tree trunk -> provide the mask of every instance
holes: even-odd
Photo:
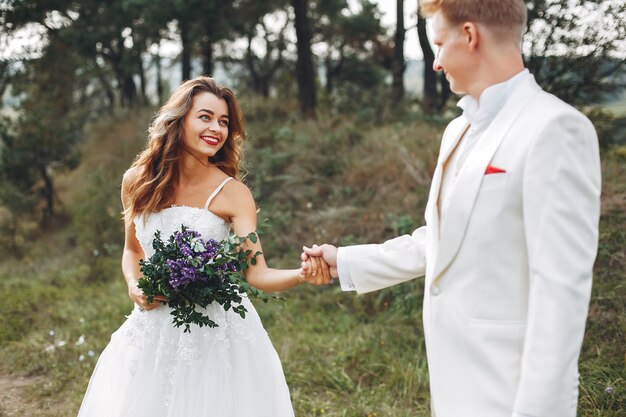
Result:
[[[14,256],[19,259],[23,257],[23,252],[18,240],[19,224],[17,218],[15,214],[11,214],[12,220],[11,218],[11,223],[9,227],[9,231],[11,244],[11,251]]]
[[[143,104],[150,104],[149,100],[146,94],[146,82],[145,71],[143,67],[143,63],[141,53],[139,53],[137,58],[137,62],[138,68],[137,68],[140,80],[140,84],[141,100]]]
[[[306,0],[292,0],[295,16],[295,24],[297,39],[297,50],[298,54],[296,67],[299,97],[300,105],[302,114],[310,118],[316,118],[316,93],[315,78],[310,41],[311,41],[311,32],[310,23],[307,14],[308,5]]]
[[[443,73],[440,73],[440,99],[438,104],[438,108],[439,110],[443,110],[447,102],[451,92],[450,87],[450,85],[448,81]]]
[[[40,165],[39,169],[42,179],[44,183],[44,187],[42,192],[47,205],[44,209],[43,218],[43,222],[44,226],[49,225],[52,218],[54,214],[54,188],[53,181],[49,174],[48,175],[47,169],[44,165]]]
[[[333,84],[334,78],[332,63],[332,61],[329,54],[326,58],[325,61],[326,82],[325,89],[327,94],[330,95],[332,94],[334,86]]]
[[[9,71],[10,61],[2,61],[0,64],[0,106],[2,103],[2,98],[6,89],[9,85],[11,80],[11,75],[10,77]]]
[[[108,101],[107,110],[112,117],[115,106],[115,96],[108,81],[106,80],[105,76],[102,71],[98,70],[97,77],[104,91]]]
[[[396,31],[394,39],[394,57],[392,65],[392,73],[393,77],[392,84],[393,104],[399,104],[404,96],[404,91],[403,76],[405,68],[404,55],[404,42],[405,38],[404,17],[404,0],[396,0],[397,19],[396,24]]]
[[[128,74],[128,69],[124,64],[124,57],[121,52],[111,52],[110,54],[106,55],[113,68],[115,74],[120,95],[120,103],[122,107],[131,107],[134,103],[137,93],[135,84],[132,73]],[[121,44],[123,41],[119,40]]]
[[[246,62],[250,76],[252,87],[255,93],[260,94],[261,92],[261,83],[259,75],[255,67],[254,56],[251,45],[254,34],[248,33],[247,37],[248,43],[246,53]]]
[[[261,95],[265,98],[268,98],[270,94],[270,81],[271,75],[267,75],[261,78],[260,91]]]
[[[156,67],[156,87],[158,98],[158,103],[160,106],[163,102],[163,92],[162,75],[162,71],[161,58],[159,53],[157,52],[158,53],[154,56]]]
[[[203,43],[202,49],[203,57],[203,70],[202,74],[206,76],[212,76],[214,71],[213,50],[213,44],[210,38],[208,37]]]
[[[191,45],[189,37],[189,25],[187,21],[182,17],[179,22],[180,26],[180,32],[182,47],[181,59],[182,69],[182,80],[183,82],[191,78]]]
[[[423,111],[427,113],[433,113],[438,106],[437,93],[437,75],[433,67],[435,56],[429,42],[426,30],[426,21],[419,13],[417,25],[418,37],[424,60],[424,82],[422,106]]]
[[[132,107],[135,103],[137,96],[136,85],[132,74],[128,74],[124,73],[122,77],[123,79],[123,85],[122,89],[124,100],[128,107]]]

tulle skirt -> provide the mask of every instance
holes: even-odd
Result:
[[[191,333],[183,333],[183,327],[173,327],[169,308],[165,306],[144,313],[136,307],[121,327],[112,335],[110,343],[101,354],[89,383],[78,417],[293,417],[294,415],[287,386],[281,364],[255,309],[245,297],[243,303],[248,311],[245,320],[232,311],[226,312],[218,305],[210,305],[207,309],[208,314],[220,327],[214,328],[191,326]]]

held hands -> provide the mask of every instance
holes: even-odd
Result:
[[[143,292],[137,285],[137,281],[138,280],[134,279],[128,282],[128,290],[129,296],[134,303],[138,305],[141,311],[149,311],[158,307],[162,305],[162,302],[166,302],[168,300],[163,296],[155,296],[152,303],[148,304],[147,299]]]
[[[326,244],[321,246],[313,245],[313,248],[304,247],[301,256],[302,263],[301,264],[300,275],[304,281],[314,285],[326,285],[331,283],[332,279],[338,277],[337,268],[337,247]]]

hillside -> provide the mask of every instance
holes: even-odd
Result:
[[[58,179],[66,220],[53,231],[36,233],[24,244],[25,256],[22,260],[5,257],[0,262],[0,379],[0,416],[64,417],[75,416],[97,357],[131,308],[119,266],[123,234],[120,220],[119,185],[123,172],[143,145],[152,108],[98,120],[87,128],[80,167]],[[293,111],[297,103],[244,99],[241,103],[248,122],[246,181],[254,194],[267,230],[262,237],[265,252],[272,267],[297,267],[301,245],[326,242],[341,244],[382,241],[420,226],[444,121],[427,118],[410,110],[397,115],[377,102],[346,115],[321,111],[317,122],[304,121]],[[284,293],[285,303],[256,305],[282,361],[297,416],[388,417],[428,416],[428,380],[421,323],[421,279],[382,292],[360,296],[341,292],[337,285],[321,288],[303,286]],[[620,417],[626,408],[626,288],[624,284],[626,264],[626,150],[614,147],[603,155],[604,184],[600,248],[596,268],[593,295],[581,363],[580,416]]]

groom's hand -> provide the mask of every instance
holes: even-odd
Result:
[[[303,247],[303,252],[301,256],[302,262],[302,267],[306,272],[306,268],[311,265],[319,267],[318,272],[321,271],[323,277],[324,285],[330,282],[332,278],[338,278],[337,267],[337,247],[326,244],[321,246],[313,245],[313,248]]]
[[[301,256],[302,262],[300,272],[301,281],[314,285],[326,285],[332,282],[332,278],[330,275],[329,268],[322,257],[309,257],[303,253]]]

